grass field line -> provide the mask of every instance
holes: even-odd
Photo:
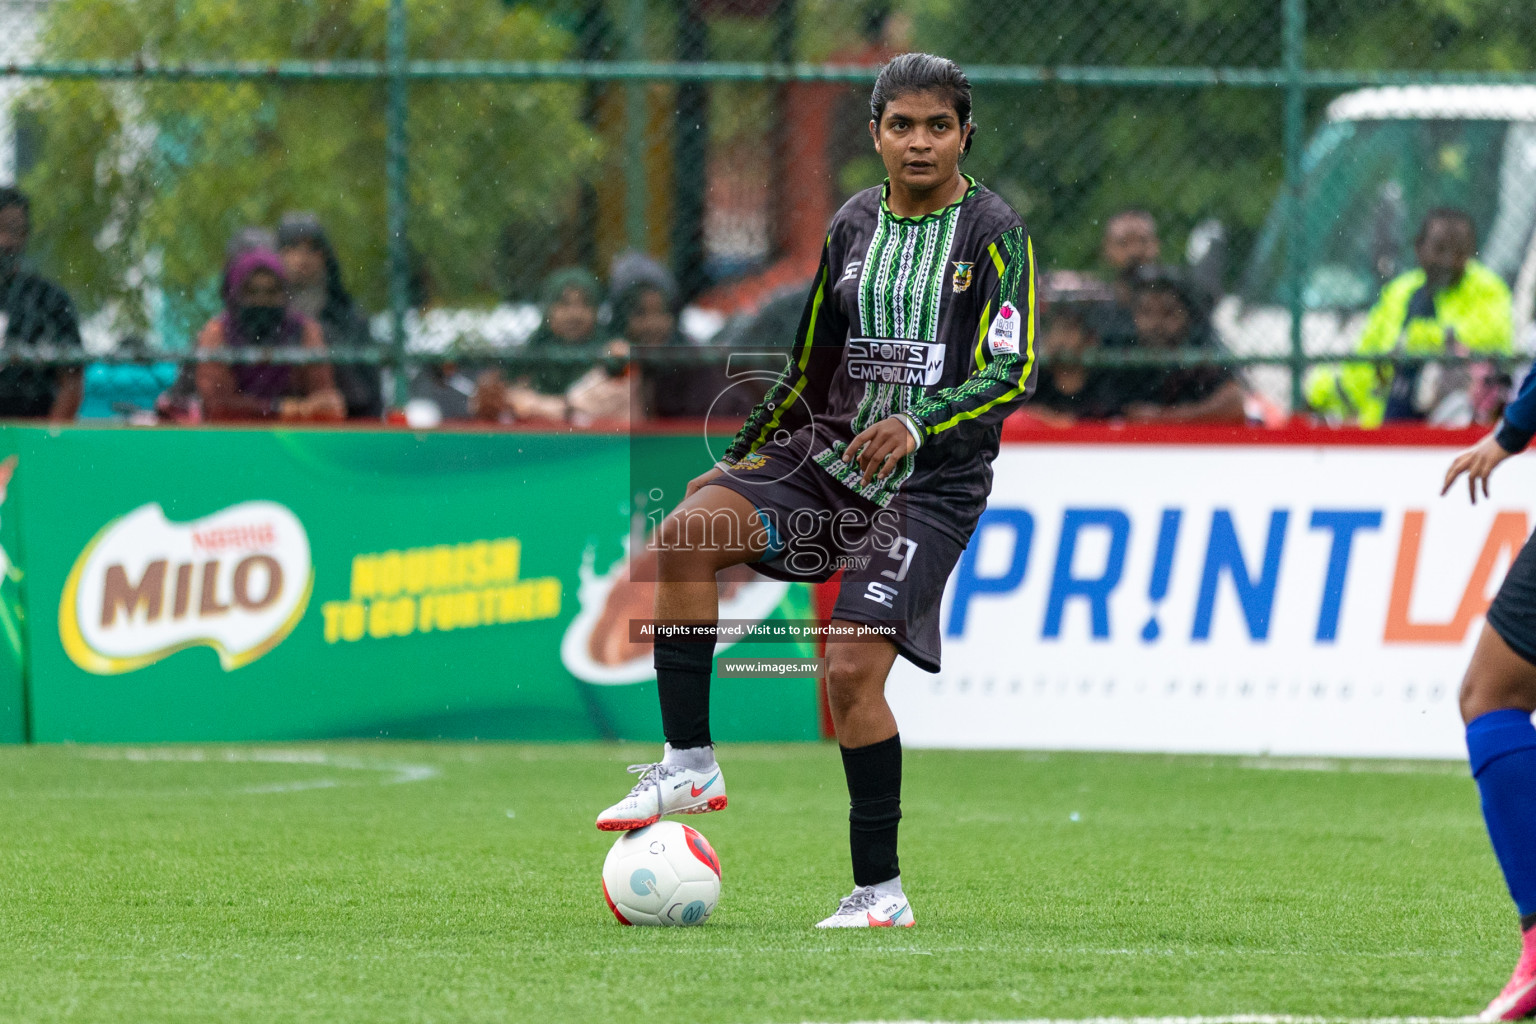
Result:
[[[1309,757],[1249,757],[1238,760],[1239,768],[1252,770],[1365,774],[1416,774],[1465,776],[1470,774],[1465,761],[1459,759],[1435,761],[1422,760],[1359,760]]]
[[[1364,951],[1329,949],[1206,949],[1106,948],[986,944],[927,946],[885,944],[813,945],[797,946],[689,944],[689,954],[748,957],[775,955],[898,954],[919,955],[977,954],[982,955],[1010,954],[1071,957],[1077,956],[1171,958],[1264,957],[1326,957],[1332,959],[1388,960],[1413,959],[1453,959],[1471,955],[1463,950],[1398,950]],[[636,948],[600,947],[581,951],[586,955],[600,957],[633,955]],[[1253,1018],[1251,1024],[1308,1024],[1305,1018],[1266,1018]],[[1147,1022],[1197,1021],[1197,1018],[1147,1018]],[[1241,1023],[1237,1018],[1218,1018]],[[1033,1024],[1053,1024],[1042,1020]],[[1108,1023],[1119,1019],[1103,1018]]]
[[[1241,1014],[1224,1016],[1107,1017],[1071,1018],[1028,1018],[1004,1021],[988,1021],[983,1024],[1471,1024],[1479,1019],[1474,1016],[1459,1017],[1411,1016],[1389,1017],[1356,1017]],[[849,1024],[962,1024],[961,1022],[933,1021],[858,1021]],[[963,1024],[982,1024],[984,1022],[970,1021]]]
[[[148,763],[274,764],[312,766],[339,769],[344,772],[381,773],[374,781],[380,785],[407,784],[437,778],[442,771],[434,765],[382,760],[350,755],[340,755],[321,750],[291,749],[227,749],[209,750],[197,747],[105,747],[80,749],[77,754],[90,760]],[[238,792],[250,794],[289,793],[359,784],[359,780],[325,777],[238,787]]]
[[[1413,950],[1376,952],[1273,950],[1154,950],[1016,946],[1011,944],[950,945],[923,948],[890,944],[812,945],[711,945],[690,943],[686,948],[689,955],[731,958],[754,958],[764,956],[908,955],[912,956],[1017,954],[1031,956],[1144,956],[1148,957],[1269,956],[1325,956],[1333,960],[1348,959],[1456,958],[1469,955],[1462,951]],[[1432,1024],[1463,1020],[1457,1017],[1339,1018],[1258,1015],[1254,1016],[1036,1019],[998,1024],[1322,1024],[1326,1021],[1344,1024]],[[87,953],[63,954],[49,950],[33,952],[32,962],[54,961],[155,963],[169,961],[210,963],[251,960],[273,962],[307,959],[311,954],[283,952],[255,956],[240,952],[151,951],[128,953]],[[335,962],[364,963],[403,961],[464,961],[478,959],[539,959],[538,950],[507,948],[488,953],[441,948],[393,948],[385,952],[337,952],[328,955]],[[577,955],[601,958],[629,957],[646,950],[632,947],[593,947],[577,951]]]

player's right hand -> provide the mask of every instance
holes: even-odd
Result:
[[[1473,504],[1477,503],[1478,485],[1480,481],[1484,498],[1489,498],[1489,478],[1495,467],[1512,455],[1497,442],[1495,433],[1490,433],[1474,446],[1459,454],[1448,469],[1442,490],[1443,497],[1463,473],[1467,474],[1470,500]]]
[[[685,500],[693,496],[700,488],[723,475],[725,471],[716,465],[704,473],[690,480],[685,489]]]

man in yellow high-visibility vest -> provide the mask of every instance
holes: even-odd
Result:
[[[1442,207],[1427,214],[1414,243],[1419,268],[1396,277],[1383,288],[1357,345],[1359,355],[1398,354],[1408,357],[1453,353],[1509,354],[1512,350],[1513,325],[1511,292],[1498,275],[1472,257],[1476,249],[1475,227],[1464,211]],[[1379,427],[1383,422],[1422,420],[1430,410],[1420,407],[1417,370],[1398,371],[1386,364],[1347,363],[1339,367],[1317,367],[1307,379],[1307,397],[1311,408],[1328,416],[1352,420],[1364,427]]]

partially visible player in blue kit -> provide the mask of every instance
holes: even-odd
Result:
[[[1536,708],[1536,540],[1532,538],[1517,556],[1492,605],[1461,688],[1460,701],[1472,773],[1478,784],[1486,825],[1498,860],[1519,913],[1523,935],[1521,956],[1510,981],[1479,1017],[1484,1021],[1515,1020],[1536,1015],[1536,729],[1531,720]],[[1502,425],[1472,448],[1458,455],[1445,476],[1443,495],[1466,473],[1471,500],[1475,505],[1479,490],[1488,498],[1490,474],[1502,461],[1524,450],[1536,432],[1536,371],[1527,376],[1516,399],[1506,408]]]

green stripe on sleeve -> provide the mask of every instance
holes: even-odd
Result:
[[[1024,364],[1016,385],[993,399],[974,409],[957,413],[929,430],[929,434],[937,434],[962,422],[979,416],[991,409],[1022,394],[1027,385],[1035,360],[1034,346],[1036,330],[1035,259],[1031,240],[1026,238],[1026,247],[1029,285],[1028,290],[1028,309],[1025,336],[1026,341]],[[1011,367],[1017,360],[1016,356],[1009,355],[1000,358],[992,364],[989,370]],[[989,371],[987,375],[988,383],[998,382],[1007,379]]]

